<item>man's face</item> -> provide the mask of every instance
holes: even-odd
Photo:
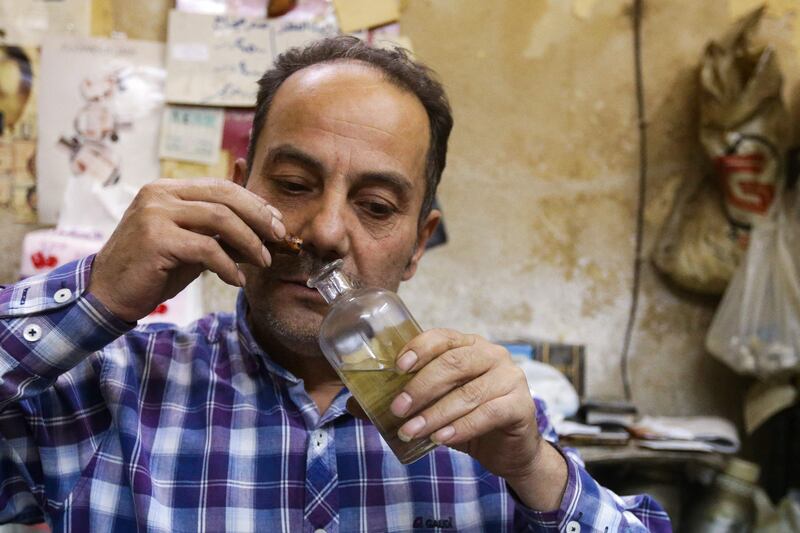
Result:
[[[265,198],[282,212],[287,231],[302,238],[312,253],[297,257],[274,254],[272,268],[263,269],[242,264],[247,280],[245,291],[250,308],[250,319],[258,335],[265,336],[296,352],[312,355],[319,353],[317,342],[319,327],[327,307],[318,292],[305,286],[310,273],[324,263],[339,258],[344,259],[344,271],[361,285],[396,290],[400,282],[413,276],[425,242],[437,224],[440,213],[434,212],[419,225],[419,216],[425,190],[425,168],[429,139],[429,124],[425,109],[416,97],[384,80],[378,71],[358,62],[321,64],[301,70],[287,79],[276,93],[258,142],[247,188]]]
[[[4,122],[4,128],[13,127],[22,115],[29,97],[30,90],[23,80],[23,76],[19,64],[14,60],[6,55],[5,52],[0,52],[0,112],[3,116]]]

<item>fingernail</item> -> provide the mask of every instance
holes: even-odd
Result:
[[[266,267],[271,265],[271,256],[268,250],[265,246],[262,246],[262,256]]]
[[[418,416],[405,423],[398,431],[398,437],[404,442],[409,442],[418,433],[424,428],[426,422],[422,416]]]
[[[434,433],[431,437],[432,441],[437,444],[442,444],[449,440],[455,434],[455,430],[453,426],[447,426]]]
[[[412,398],[406,392],[401,392],[393,401],[390,407],[391,411],[395,416],[400,417],[404,416],[410,408],[412,402]]]
[[[272,227],[276,237],[279,238],[283,238],[286,234],[286,230],[284,224],[277,218],[273,218],[271,222]]]
[[[240,283],[241,288],[245,287],[246,282],[246,278],[244,274],[240,269],[238,272],[238,276]]]
[[[273,215],[275,217],[281,220],[283,219],[283,216],[281,212],[276,208],[271,205],[268,204],[267,207]]]
[[[407,372],[417,362],[418,358],[417,354],[413,351],[408,351],[400,357],[396,362],[396,368],[403,372]]]

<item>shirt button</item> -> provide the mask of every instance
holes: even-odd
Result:
[[[23,333],[24,339],[30,342],[34,342],[38,341],[41,337],[42,331],[41,327],[36,324],[32,324],[25,326]]]
[[[571,521],[567,523],[566,528],[567,533],[578,533],[581,531],[581,527],[579,523],[576,521]]]
[[[72,295],[72,291],[68,288],[62,288],[55,292],[54,299],[56,303],[63,303],[69,300]]]

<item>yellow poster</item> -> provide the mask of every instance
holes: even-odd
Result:
[[[37,119],[36,107],[37,93],[35,80],[38,78],[39,58],[37,49],[31,48],[6,45],[0,47],[0,208],[13,209],[21,223],[36,222],[36,202],[35,155]]]

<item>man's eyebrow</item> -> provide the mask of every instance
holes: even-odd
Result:
[[[265,175],[269,164],[282,162],[293,163],[303,167],[309,171],[317,175],[322,175],[324,172],[324,165],[318,160],[311,155],[291,145],[284,144],[270,149],[265,159],[262,169],[262,175]]]
[[[283,144],[269,150],[262,169],[262,175],[267,175],[267,166],[273,163],[286,162],[296,164],[319,176],[324,174],[324,167],[323,163],[311,155],[296,147],[288,144]],[[361,172],[357,178],[358,183],[367,184],[383,185],[391,188],[403,196],[409,195],[413,189],[412,183],[404,174],[391,170]]]

